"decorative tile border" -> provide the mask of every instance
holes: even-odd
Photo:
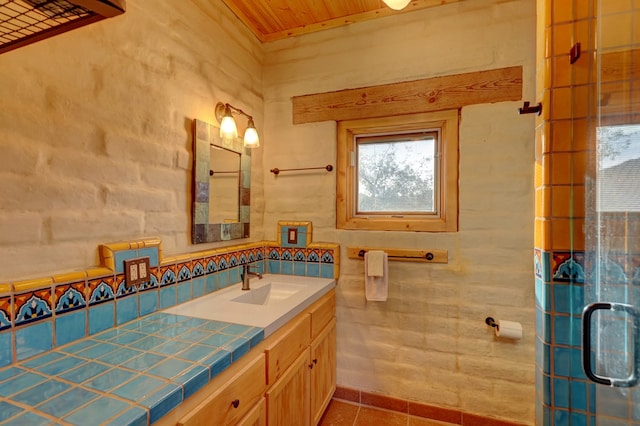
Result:
[[[584,252],[553,252],[552,277],[554,281],[572,282],[579,283],[584,283],[586,278],[585,263],[585,257]]]
[[[7,329],[11,327],[13,313],[12,312],[12,301],[11,286],[8,284],[0,284],[0,331]]]
[[[267,244],[266,250],[268,271],[271,273],[331,278],[339,276],[339,245],[327,243],[312,243],[310,247],[304,248],[290,248],[278,246],[276,242],[272,242]]]
[[[106,302],[115,299],[116,288],[115,285],[115,277],[111,275],[87,280],[87,285],[88,301],[90,306]]]
[[[41,320],[51,317],[53,312],[53,299],[51,287],[14,295],[14,310],[16,314],[14,321],[16,326],[22,325]]]
[[[134,319],[204,295],[238,282],[240,278],[240,267],[247,263],[255,264],[258,271],[337,278],[339,271],[339,245],[328,243],[313,244],[304,248],[286,248],[264,241],[163,258],[160,240],[151,239],[102,245],[99,249],[102,266],[82,271],[0,285],[0,367],[16,362],[66,343],[100,332]],[[126,287],[122,264],[126,259],[149,255],[151,268],[150,280],[137,286]],[[269,267],[266,254],[272,251],[278,254],[278,261],[288,265],[276,270]],[[284,253],[292,250],[291,260],[280,260]]]
[[[56,314],[67,312],[83,308],[87,305],[85,293],[86,282],[84,280],[76,282],[59,285],[54,288],[55,298],[55,310]]]

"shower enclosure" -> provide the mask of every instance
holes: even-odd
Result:
[[[640,98],[640,48],[640,11],[638,2],[604,0],[597,5],[595,44],[595,88],[589,101],[597,107],[591,121],[591,134],[595,134],[595,148],[590,153],[586,184],[585,251],[586,280],[585,293],[586,305],[582,319],[583,368],[588,378],[595,383],[595,417],[597,425],[640,425],[640,390],[638,386],[640,367]]]
[[[640,363],[640,81],[640,9],[631,2],[606,0],[597,5],[596,25],[595,88],[592,92],[592,103],[597,107],[590,126],[595,137],[595,149],[591,150],[589,175],[586,181],[585,250],[586,281],[585,294],[587,305],[584,310],[582,320],[583,369],[588,378],[597,384],[595,388],[596,423],[603,425],[625,425],[640,422],[640,393],[638,386]]]
[[[536,121],[536,241],[535,252],[536,286],[536,396],[536,425],[640,426],[640,205],[640,0],[538,0],[537,100],[543,104],[543,113]]]

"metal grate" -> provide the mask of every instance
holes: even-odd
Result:
[[[71,22],[80,19],[95,15],[95,13],[83,7],[71,3],[65,0],[0,0],[0,46],[22,39],[35,36],[37,34]]]

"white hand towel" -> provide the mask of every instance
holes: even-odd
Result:
[[[380,250],[368,250],[365,255],[365,262],[367,265],[368,270],[367,275],[372,276],[380,277],[384,275],[384,269],[383,265],[385,257],[385,252]]]
[[[388,297],[388,258],[387,253],[382,252],[382,259],[381,264],[383,269],[381,276],[372,276],[369,272],[369,267],[368,256],[370,252],[366,252],[364,260],[365,297],[367,301],[386,301]]]

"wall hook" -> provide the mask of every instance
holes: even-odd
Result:
[[[520,115],[521,114],[528,114],[535,113],[538,115],[540,115],[542,111],[542,105],[543,104],[539,103],[537,105],[532,107],[530,106],[530,102],[526,101],[525,101],[522,107],[518,109]]]

